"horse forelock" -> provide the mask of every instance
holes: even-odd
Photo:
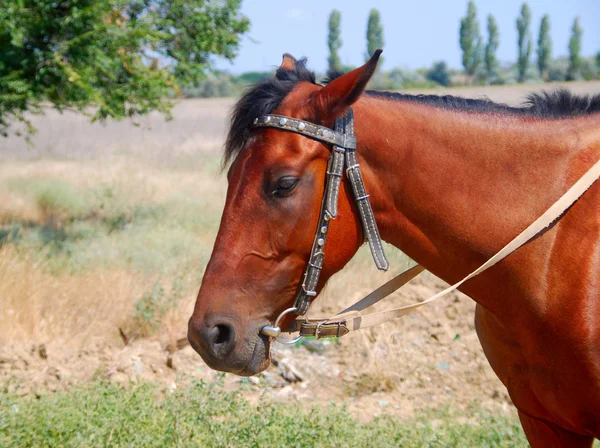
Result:
[[[230,115],[229,130],[226,140],[222,166],[227,166],[242,150],[250,138],[251,126],[255,118],[273,112],[298,83],[305,82],[316,84],[315,74],[306,68],[306,58],[302,58],[296,62],[295,70],[290,70],[279,68],[276,72],[274,77],[256,84],[248,89],[235,105]]]

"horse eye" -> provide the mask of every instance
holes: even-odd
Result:
[[[277,197],[286,197],[290,195],[295,188],[299,182],[299,179],[294,177],[281,177],[278,181],[276,186],[272,194]]]

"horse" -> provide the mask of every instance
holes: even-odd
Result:
[[[249,89],[234,106],[225,146],[224,167],[229,166],[226,201],[213,252],[207,266],[188,327],[188,341],[211,368],[248,376],[268,368],[273,338],[261,331],[292,305],[302,286],[302,272],[311,254],[319,224],[331,146],[300,133],[253,126],[258,118],[270,114],[302,120],[331,129],[338,118],[353,110],[357,157],[381,237],[447,283],[455,283],[474,270],[541,214],[600,159],[600,96],[577,96],[565,90],[532,94],[522,107],[511,107],[480,99],[367,91],[366,86],[377,67],[378,51],[363,66],[318,85],[304,58],[300,61],[287,54],[274,76]],[[496,375],[506,387],[532,447],[591,447],[594,438],[600,438],[600,182],[596,182],[552,225],[502,261],[459,288],[476,302],[475,326],[483,351]],[[328,279],[345,266],[364,241],[362,222],[347,177],[339,185],[339,211],[327,230],[327,256],[315,292],[321,291]],[[285,326],[294,320],[292,312],[282,319]]]

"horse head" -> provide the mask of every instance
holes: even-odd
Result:
[[[380,51],[362,66],[333,80],[324,86],[315,83],[313,74],[306,69],[304,60],[298,61],[286,54],[274,77],[255,86],[240,99],[233,110],[225,152],[225,163],[230,163],[226,201],[212,256],[207,266],[188,329],[189,342],[211,368],[243,375],[253,375],[267,368],[270,362],[270,337],[260,332],[262,328],[272,323],[283,310],[291,307],[302,283],[303,271],[308,261],[318,225],[331,146],[297,133],[268,128],[253,128],[252,124],[259,116],[274,113],[332,128],[336,118],[342,115],[358,100],[375,70]],[[349,261],[363,242],[361,224],[348,186],[342,181],[339,195],[338,218],[332,221],[328,233],[327,262],[323,268],[317,290]],[[293,315],[288,315],[282,324],[289,323]]]

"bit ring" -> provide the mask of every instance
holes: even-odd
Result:
[[[304,338],[300,335],[292,339],[281,339],[281,328],[279,327],[279,323],[284,316],[297,311],[297,307],[292,307],[283,311],[277,318],[272,326],[268,325],[264,327],[260,330],[260,333],[274,338],[277,341],[283,344],[288,345],[292,345]]]

